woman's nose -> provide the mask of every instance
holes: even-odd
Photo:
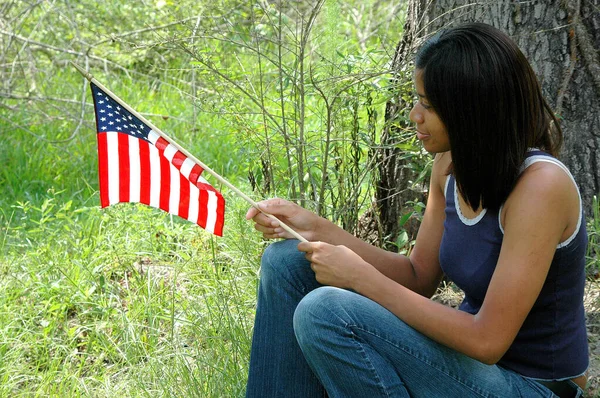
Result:
[[[420,124],[424,122],[422,114],[417,110],[417,108],[418,104],[415,104],[411,110],[409,114],[409,119],[413,122],[417,124]]]

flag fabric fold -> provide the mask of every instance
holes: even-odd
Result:
[[[201,176],[203,169],[141,120],[123,107],[109,95],[92,82],[91,87],[94,101],[97,129],[100,198],[102,208],[116,203],[133,202],[142,203],[165,211],[195,223],[215,235],[222,236],[224,222],[225,202],[221,194]]]

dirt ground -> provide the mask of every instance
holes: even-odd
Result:
[[[600,397],[600,281],[587,282],[584,300],[584,304],[586,311],[586,321],[588,333],[588,338],[590,354],[590,365],[588,371],[588,385],[586,391],[585,397],[592,398]],[[458,306],[462,300],[462,293],[451,285],[445,285],[432,299],[454,307]]]

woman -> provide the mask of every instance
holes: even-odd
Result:
[[[518,47],[502,32],[485,24],[467,24],[438,33],[419,50],[416,58],[415,85],[419,99],[409,115],[426,150],[435,154],[427,205],[414,247],[409,258],[368,245],[326,220],[285,200],[275,199],[259,203],[262,212],[274,214],[311,242],[286,240],[273,244],[264,252],[247,390],[247,396],[317,397],[326,394],[331,397],[458,397],[481,396],[506,397],[578,397],[585,387],[588,352],[582,297],[585,283],[584,260],[587,238],[579,192],[569,171],[555,158],[562,140],[560,126],[542,96],[539,84],[530,66]],[[429,300],[444,274],[466,293],[459,310]],[[246,214],[267,239],[291,238],[278,224],[253,208]]]

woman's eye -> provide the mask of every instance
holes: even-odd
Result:
[[[423,106],[423,108],[428,109],[426,110],[431,109],[431,105],[425,104],[427,103],[420,102],[421,106]]]

